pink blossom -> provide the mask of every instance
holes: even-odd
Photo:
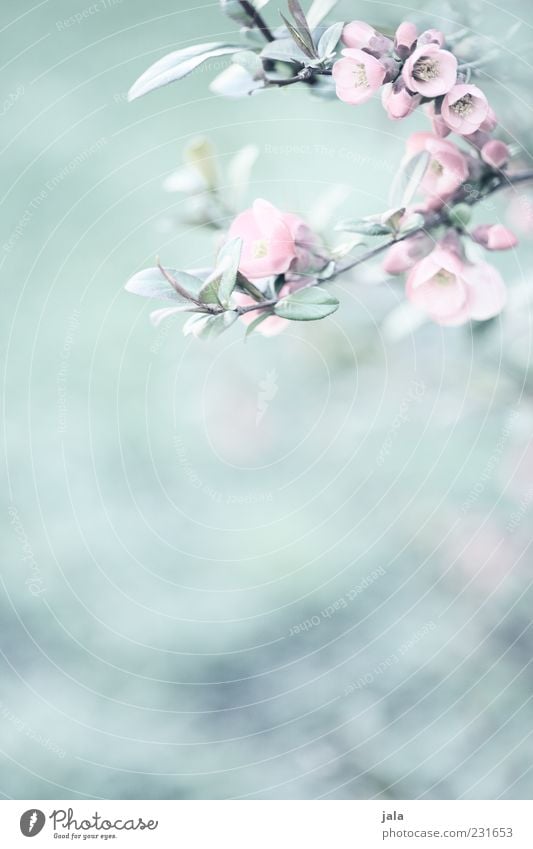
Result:
[[[428,195],[431,201],[428,208],[439,206],[447,199],[467,180],[469,172],[468,159],[454,143],[425,132],[419,132],[411,135],[407,142],[407,154],[409,158],[422,151],[428,151],[430,159],[420,186],[421,190]]]
[[[512,231],[500,224],[494,224],[492,225],[481,225],[475,228],[472,235],[476,242],[483,245],[486,249],[495,251],[511,249],[518,244],[518,240]]]
[[[413,95],[408,92],[400,78],[399,86],[397,82],[386,85],[383,90],[382,97],[382,103],[388,115],[391,120],[398,120],[403,118],[410,114],[418,105],[421,99],[419,95]]]
[[[496,169],[500,169],[508,163],[510,156],[510,152],[508,147],[504,142],[494,139],[492,139],[484,144],[481,150],[481,157],[487,164]]]
[[[479,129],[487,116],[489,107],[486,97],[480,89],[473,85],[460,84],[453,87],[444,98],[441,108],[442,117],[448,126],[455,132],[462,135],[470,135]]]
[[[305,222],[297,216],[282,212],[265,200],[257,199],[251,208],[238,215],[231,225],[227,239],[239,238],[243,240],[240,267],[241,272],[250,279],[256,279],[286,272],[297,257],[296,234],[300,227],[306,227]]]
[[[384,65],[377,59],[362,50],[349,48],[342,51],[344,58],[334,63],[332,72],[336,85],[336,92],[338,97],[345,102],[354,105],[367,102],[383,83],[386,72]]]
[[[406,61],[402,70],[403,79],[409,90],[427,97],[436,97],[447,93],[455,85],[457,77],[457,60],[453,54],[441,48],[436,44],[429,44],[418,47]]]
[[[408,55],[416,41],[417,37],[417,27],[412,23],[407,21],[400,24],[396,31],[394,45],[397,54],[402,57]]]
[[[382,267],[387,274],[396,275],[406,272],[431,251],[433,242],[429,236],[424,233],[419,233],[394,244],[387,250]]]
[[[443,325],[461,325],[472,319],[485,320],[498,314],[502,309],[506,300],[506,290],[499,272],[492,266],[484,262],[473,264],[464,263],[457,253],[439,244],[430,254],[415,265],[409,274],[406,285],[406,294],[409,300],[437,323]]]

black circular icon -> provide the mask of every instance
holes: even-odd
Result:
[[[37,809],[30,809],[23,813],[20,819],[20,829],[23,835],[27,837],[33,837],[40,833],[45,824],[46,818],[44,813]]]

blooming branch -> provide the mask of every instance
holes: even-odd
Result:
[[[306,15],[298,0],[288,0],[288,15],[280,13],[284,25],[271,29],[259,11],[269,0],[221,0],[222,10],[241,24],[242,44],[214,42],[178,50],[152,65],[130,90],[130,100],[187,75],[210,57],[231,55],[233,62],[210,86],[216,93],[237,96],[303,83],[312,91],[324,85],[351,106],[365,103],[381,89],[383,106],[392,121],[408,117],[418,106],[425,106],[433,131],[414,133],[409,139],[396,182],[405,184],[399,206],[381,214],[337,223],[337,230],[353,234],[347,246],[332,248],[298,216],[280,210],[262,198],[234,217],[212,270],[177,271],[159,266],[134,275],[125,287],[135,294],[180,302],[151,314],[155,324],[178,312],[192,313],[183,332],[206,337],[219,334],[240,318],[248,330],[274,336],[291,321],[322,319],[335,311],[340,304],[324,285],[383,254],[385,275],[406,275],[405,295],[420,310],[440,325],[460,325],[472,320],[486,320],[498,314],[506,302],[506,288],[497,269],[479,257],[480,247],[490,252],[513,249],[518,239],[504,225],[487,222],[469,230],[470,209],[497,191],[533,179],[533,171],[510,173],[511,148],[494,134],[498,122],[483,91],[470,80],[479,61],[458,62],[461,35],[454,41],[435,28],[419,33],[413,22],[403,21],[391,38],[362,21],[324,23],[324,16],[336,5],[334,0],[315,0]],[[218,192],[212,151],[205,141],[189,148],[187,167],[169,178],[166,187],[193,195],[196,221],[220,229],[220,220],[231,214],[229,201]],[[249,146],[241,151],[233,171],[246,175],[258,154]],[[353,257],[364,238],[380,238],[379,244]],[[453,132],[459,136],[459,144],[450,137]]]

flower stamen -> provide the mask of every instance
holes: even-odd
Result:
[[[438,61],[432,58],[426,57],[422,57],[416,61],[413,68],[413,76],[417,81],[428,82],[439,77],[440,73],[440,69]]]
[[[353,71],[355,79],[355,85],[357,88],[361,87],[368,88],[369,84],[364,64],[358,64],[354,71]]]
[[[253,258],[255,259],[259,259],[263,258],[268,255],[268,250],[269,248],[267,239],[261,239],[253,242],[252,250]]]
[[[450,108],[453,112],[462,117],[468,116],[472,112],[474,105],[472,96],[469,92],[462,97],[450,106]]]

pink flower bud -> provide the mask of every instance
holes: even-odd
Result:
[[[402,84],[399,88],[395,82],[384,87],[382,95],[382,104],[391,120],[398,120],[403,118],[410,114],[418,105],[421,99],[419,95],[411,95]]]
[[[375,29],[368,24],[362,21],[354,21],[344,26],[342,33],[342,41],[348,48],[359,49],[366,47],[372,39],[378,35]]]
[[[508,147],[504,142],[494,139],[485,143],[481,150],[481,156],[484,162],[496,169],[500,169],[508,163],[510,156],[510,152]]]
[[[394,45],[397,54],[403,58],[409,55],[417,39],[417,27],[412,23],[407,21],[400,24],[396,31]]]
[[[514,233],[504,226],[499,224],[492,225],[481,225],[475,228],[471,235],[475,241],[482,245],[487,249],[497,251],[511,249],[517,245],[518,241]]]

